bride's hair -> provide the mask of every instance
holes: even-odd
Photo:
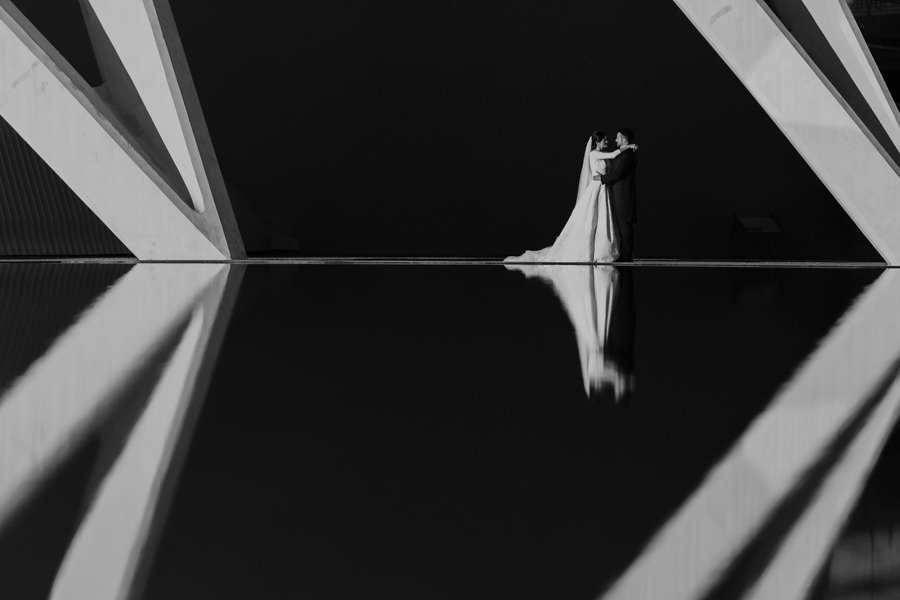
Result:
[[[602,140],[608,136],[602,131],[598,130],[594,132],[591,136],[595,147],[599,145]]]

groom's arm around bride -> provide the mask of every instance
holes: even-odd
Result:
[[[628,261],[633,259],[633,223],[637,221],[635,176],[637,165],[637,157],[634,150],[626,150],[610,162],[606,174],[601,174],[600,181],[609,188],[610,205],[613,218],[619,235],[620,253],[620,260]],[[626,131],[620,131],[616,141],[620,146],[633,142],[633,135],[625,135]]]

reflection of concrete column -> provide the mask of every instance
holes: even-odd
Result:
[[[0,398],[0,525],[23,502],[54,468],[85,439],[114,408],[120,396],[136,380],[140,380],[190,316],[212,290],[222,289],[230,267],[214,264],[136,265],[66,331]]]
[[[674,0],[677,4],[738,77],[791,142],[886,261],[892,264],[900,263],[900,172],[897,165],[799,43],[785,28],[762,0]],[[860,86],[870,79],[863,63],[849,57],[860,54],[858,38],[849,34],[839,36],[829,30],[830,39],[840,43],[838,53]],[[897,129],[891,122],[897,116],[887,113],[878,91],[869,80],[867,99],[893,136]],[[837,14],[814,11],[820,19],[835,19]],[[759,178],[766,179],[764,168]]]
[[[821,487],[808,508],[786,537],[769,566],[746,596],[747,600],[766,600],[777,597],[792,598],[805,598],[863,488],[866,480],[900,415],[900,381],[895,380],[883,399]]]
[[[900,538],[897,534],[898,523],[893,522],[864,531],[854,531],[843,535],[833,552],[827,570],[828,594],[824,598],[848,598],[846,590],[861,589],[879,589],[885,592],[882,597],[900,597]]]
[[[823,545],[835,534],[897,416],[900,398],[896,369],[900,359],[900,273],[888,271],[865,292],[784,387],[675,515],[663,526],[645,550],[603,597],[607,599],[665,598],[673,600],[705,597],[756,535],[783,500],[801,483],[802,479],[850,424],[865,416],[867,425],[855,433],[850,446],[827,480],[798,529],[787,536],[790,556],[805,543],[804,535],[810,531],[803,523],[812,522]],[[824,556],[807,552],[795,572],[787,574],[798,588],[806,584]],[[778,581],[792,564],[776,557],[769,575]],[[798,597],[779,593],[772,597]]]
[[[229,278],[220,277],[198,299],[187,327],[158,380],[144,409],[98,488],[58,573],[51,598],[87,598],[102,600],[132,597],[135,585],[140,585],[162,525],[211,374],[239,287],[240,272]]]
[[[130,58],[132,54],[123,50],[132,41],[141,60],[167,65],[168,69],[144,70],[128,63],[130,73],[145,75],[132,82],[147,97],[153,96],[153,114],[166,112],[156,106],[162,103],[168,110],[169,120],[159,117],[143,121],[153,125],[176,166],[176,173],[165,168],[167,161],[154,159],[150,144],[125,127],[117,111],[88,85],[12,4],[11,0],[0,0],[0,114],[44,161],[138,258],[216,260],[243,256],[243,248],[225,194],[218,194],[218,173],[199,110],[185,78],[186,68],[178,45],[174,44],[174,26],[145,18],[143,32],[149,29],[158,33],[152,48],[143,37],[135,36],[134,40],[117,40],[117,51]],[[173,80],[158,81],[161,71]],[[129,118],[127,106],[117,108]],[[187,186],[187,198],[177,190]]]

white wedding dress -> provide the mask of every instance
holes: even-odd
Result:
[[[552,246],[536,251],[528,251],[519,256],[506,257],[505,263],[534,263],[545,262],[568,263],[594,263],[613,262],[619,255],[616,230],[610,210],[608,186],[602,184],[591,177],[595,173],[605,173],[606,163],[604,159],[597,157],[597,152],[591,152],[593,140],[589,139],[586,147],[575,206],[567,222]]]

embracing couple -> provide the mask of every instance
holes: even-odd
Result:
[[[523,255],[505,258],[505,262],[534,262],[595,263],[633,260],[633,225],[636,221],[636,194],[635,177],[637,162],[634,134],[629,128],[622,128],[616,133],[615,142],[617,148],[612,150],[609,138],[601,131],[594,132],[587,143],[575,206],[565,226],[552,246],[536,251],[527,251]]]

